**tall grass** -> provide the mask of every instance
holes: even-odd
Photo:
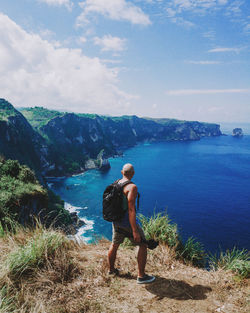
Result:
[[[178,243],[178,237],[177,226],[176,224],[172,224],[170,220],[167,215],[168,214],[160,213],[154,214],[156,213],[152,214],[154,215],[148,218],[141,214],[138,216],[146,237],[146,239],[153,239],[158,241],[163,244],[167,244],[168,246],[173,247],[177,245]]]
[[[44,282],[46,281],[50,284],[52,289],[58,284],[59,285],[71,280],[78,272],[78,268],[74,262],[74,257],[70,254],[76,247],[74,243],[69,240],[63,233],[49,229],[44,229],[38,222],[35,229],[23,228],[19,228],[15,234],[9,232],[5,234],[2,240],[5,247],[5,255],[1,260],[2,266],[0,269],[0,313],[26,313],[28,312],[39,313],[37,312],[46,313],[41,306],[32,295],[32,287],[25,282],[32,281],[36,285],[44,288]]]
[[[193,265],[199,267],[204,267],[206,263],[206,259],[207,255],[202,244],[194,239],[193,237],[190,237],[184,244],[180,242],[180,243],[176,250],[178,256],[182,257],[185,261],[189,263],[189,262]]]
[[[218,257],[216,254],[209,256],[209,261],[210,267],[216,270],[220,268],[227,270],[231,270],[237,274],[242,278],[249,278],[250,276],[250,255],[248,251],[246,249],[240,250],[235,247],[231,250],[226,250],[226,252],[221,251]]]
[[[201,267],[205,267],[206,258],[206,254],[203,247],[201,243],[197,242],[193,237],[189,238],[184,244],[181,239],[178,233],[177,225],[171,222],[166,213],[155,213],[150,218],[146,217],[141,214],[138,216],[147,239],[153,239],[157,240],[162,244],[164,244],[175,250],[176,258],[181,259],[186,263],[190,263],[195,266]]]
[[[58,232],[52,231],[43,230],[40,232],[36,233],[34,237],[29,240],[24,246],[19,247],[9,255],[6,261],[6,265],[10,276],[18,279],[22,275],[34,271],[40,267],[45,263],[47,259],[52,257],[55,251],[61,246],[66,243],[66,239],[64,235]]]
[[[0,223],[0,238],[4,237],[5,233],[4,229],[1,222]]]

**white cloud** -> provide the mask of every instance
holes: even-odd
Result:
[[[178,14],[183,12],[188,11],[195,13],[207,13],[208,10],[214,10],[218,9],[218,6],[222,6],[226,5],[228,1],[226,0],[170,0],[168,6],[168,8],[170,8]]]
[[[228,0],[170,0],[167,4],[166,10],[167,16],[172,22],[185,26],[195,24],[190,21],[191,17],[193,19],[194,15],[198,15],[198,16],[210,14],[219,10],[224,10],[228,4]],[[185,20],[189,13],[189,21]],[[183,23],[180,22],[183,21]]]
[[[172,22],[185,27],[186,28],[190,28],[195,27],[195,24],[194,23],[184,19],[185,18],[179,17],[175,17],[171,18],[171,20]]]
[[[80,5],[83,10],[81,14],[77,19],[77,26],[81,26],[83,24],[88,22],[89,16],[96,14],[100,14],[110,19],[115,20],[121,21],[122,20],[127,21],[133,24],[146,25],[152,24],[151,23],[149,16],[144,13],[141,8],[126,0],[86,0],[80,3]]]
[[[73,6],[73,2],[69,0],[39,0],[37,1],[45,3],[51,6],[64,6],[69,10],[71,10]]]
[[[182,89],[180,90],[170,90],[166,91],[166,94],[172,96],[178,96],[197,95],[221,94],[240,93],[250,93],[250,89]]]
[[[212,30],[210,31],[206,31],[208,32],[203,33],[203,37],[206,38],[211,39],[209,40],[214,40],[216,36],[216,32]]]
[[[82,36],[79,38],[79,42],[83,44],[87,42],[87,38],[83,36]]]
[[[80,49],[73,49],[58,47],[43,39],[38,35],[26,32],[6,15],[0,13],[0,28],[1,32],[0,41],[0,95],[18,106],[43,105],[47,107],[61,109],[69,109],[73,111],[84,112],[92,112],[110,114],[121,114],[127,111],[131,101],[135,96],[130,95],[121,90],[117,87],[118,79],[118,70],[113,68],[109,68],[98,58],[90,58],[84,55]]]
[[[228,2],[228,0],[218,0],[218,4],[222,5],[226,5]]]
[[[229,47],[218,47],[216,48],[211,49],[207,52],[214,53],[221,53],[228,52],[239,53],[245,48],[243,47],[239,48]]]
[[[121,60],[114,59],[116,60],[112,59],[101,59],[102,62],[108,64],[120,64],[121,62]]]
[[[106,35],[101,38],[99,37],[94,37],[94,44],[100,46],[102,51],[109,51],[118,52],[122,51],[126,49],[126,39],[122,39],[118,37],[114,37],[110,35]]]
[[[212,65],[221,64],[221,62],[217,61],[194,61],[190,60],[192,61],[188,61],[186,62],[190,64],[201,65]]]
[[[242,12],[241,6],[244,4],[244,1],[240,0],[235,0],[231,2],[227,8],[226,13],[226,15],[231,16],[240,15]]]

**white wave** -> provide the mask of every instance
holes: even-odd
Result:
[[[80,212],[80,210],[84,208],[80,207],[74,206],[69,203],[65,202],[64,204],[64,208],[70,212],[71,213],[77,212],[76,213]]]
[[[93,230],[94,226],[94,221],[92,220],[88,220],[88,219],[83,217],[79,217],[80,221],[81,219],[85,224],[80,228],[79,229],[76,235],[73,236],[77,242],[82,241],[86,243],[90,243],[91,242],[93,238],[89,236],[89,237],[83,235],[88,231],[89,231]],[[65,202],[64,207],[67,210],[71,213],[75,212],[78,213],[83,209],[85,209],[85,210],[89,207],[84,207],[84,208],[71,205],[70,203]]]
[[[88,220],[85,218],[80,218],[80,220],[81,220],[86,224],[82,226],[79,230],[77,234],[79,235],[83,235],[86,231],[91,230],[93,230],[94,221],[92,220]]]
[[[78,174],[73,174],[72,177],[77,177],[82,176],[86,173],[84,172],[86,171],[82,172]]]

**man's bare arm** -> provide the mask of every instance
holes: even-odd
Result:
[[[127,196],[128,202],[128,206],[129,220],[133,233],[133,237],[136,242],[140,242],[141,238],[136,225],[136,210],[135,205],[137,194],[137,189],[136,185],[129,185]]]

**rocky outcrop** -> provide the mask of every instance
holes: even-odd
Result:
[[[233,128],[232,136],[235,137],[242,137],[243,136],[243,132],[241,128],[235,128],[234,130]]]

